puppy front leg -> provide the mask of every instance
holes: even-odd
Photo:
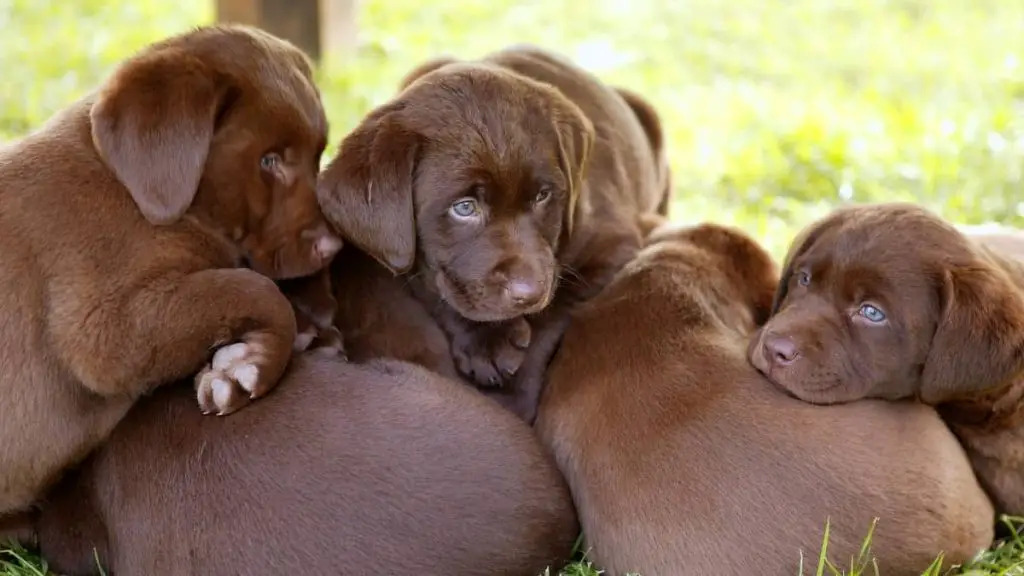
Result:
[[[570,283],[560,288],[551,304],[544,310],[530,318],[533,338],[511,388],[513,398],[504,405],[511,405],[513,411],[531,426],[536,418],[538,405],[546,380],[547,369],[569,325],[574,307],[598,294],[613,278],[640,250],[641,240],[639,230],[628,228],[617,234],[607,234],[593,239],[586,253],[593,256],[583,259],[574,269],[577,277],[586,281]]]
[[[278,287],[290,302],[297,322],[297,334],[293,347],[293,352],[298,353],[313,350],[318,354],[343,358],[346,356],[341,332],[334,324],[338,306],[332,287],[330,268],[326,268],[320,272],[309,276],[277,281]]]
[[[478,323],[464,318],[445,304],[436,319],[449,338],[452,357],[459,372],[479,386],[493,388],[500,387],[519,370],[532,337],[530,325],[523,316],[500,322]]]
[[[570,321],[570,305],[556,300],[547,309],[530,319],[534,336],[519,370],[516,374],[511,387],[512,399],[504,404],[531,426],[536,417],[539,400],[545,384],[547,368],[557,350]]]
[[[199,373],[194,380],[202,411],[229,414],[272,389],[287,368],[296,334],[296,321],[289,302],[270,279],[247,269],[217,269],[170,277],[159,277],[140,287],[111,295],[99,307],[71,296],[72,305],[51,310],[51,333],[67,367],[85,387],[102,396],[127,395],[135,398],[159,386]]]

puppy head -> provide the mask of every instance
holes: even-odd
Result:
[[[314,189],[321,155],[326,143],[327,123],[306,57],[289,43],[257,30],[236,26],[215,26],[201,28],[151,45],[123,63],[100,89],[91,110],[93,142],[100,156],[127,189],[144,218],[154,225],[168,225],[188,216],[233,241],[256,270],[275,278],[300,276],[321,269],[340,248],[341,240],[331,232],[318,207]]]
[[[421,67],[427,72],[413,80],[397,98],[375,110],[341,143],[340,151],[322,175],[318,195],[326,216],[346,237],[397,274],[417,268],[459,314],[476,321],[498,321],[536,312],[550,303],[558,277],[557,255],[573,229],[585,165],[594,137],[593,127],[581,111],[557,90],[504,69],[490,65],[453,62]]]
[[[1024,369],[1024,299],[1007,274],[951,226],[925,209],[907,204],[894,203],[840,209],[801,232],[789,251],[773,307],[773,315],[750,348],[751,363],[778,385],[804,401],[827,404],[867,398],[900,399],[914,396],[929,404],[966,400],[1007,386],[1010,378]]]
[[[768,317],[778,276],[777,266],[766,250],[747,234],[735,228],[708,223],[683,228],[672,224],[665,224],[654,230],[647,237],[645,247],[637,259],[661,260],[676,267],[689,278],[686,283],[705,296],[704,301],[714,308],[718,317],[745,332],[762,324]]]

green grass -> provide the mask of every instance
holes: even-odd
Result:
[[[904,199],[924,203],[956,222],[1024,224],[1024,2],[1001,0],[791,0],[784,2],[697,0],[615,2],[607,0],[463,0],[431,4],[414,0],[363,0],[360,16],[361,46],[349,60],[337,58],[320,73],[335,144],[370,107],[389,97],[402,73],[420,60],[442,52],[470,58],[514,42],[533,42],[565,53],[610,82],[629,86],[648,96],[660,108],[666,126],[676,186],[674,216],[683,221],[713,220],[738,225],[757,235],[778,256],[798,227],[842,202]],[[0,0],[0,65],[5,77],[0,92],[0,140],[18,137],[100,82],[115,63],[146,43],[212,19],[213,0],[40,2],[27,0]],[[1024,574],[1024,546],[1015,541],[989,554],[974,575]],[[0,576],[28,576],[9,553],[0,562]],[[593,576],[584,559],[561,572],[567,576]]]

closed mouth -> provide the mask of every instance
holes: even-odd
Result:
[[[464,317],[475,322],[499,322],[538,312],[547,306],[550,301],[550,294],[537,304],[528,308],[521,309],[507,308],[502,306],[490,307],[482,307],[474,304],[470,288],[442,266],[436,276],[435,282],[442,299]],[[486,300],[486,295],[481,297]]]
[[[788,387],[784,385],[769,373],[762,373],[767,380],[777,389],[786,395],[792,398],[806,403],[821,404],[815,396],[828,392],[841,386],[841,382],[836,382],[822,387],[812,388],[803,387],[799,389],[800,394]]]

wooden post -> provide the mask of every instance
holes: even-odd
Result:
[[[334,58],[343,58],[354,52],[357,46],[358,26],[358,0],[320,0],[320,15],[321,19],[320,32],[321,47],[324,60],[330,60]]]
[[[216,0],[216,18],[218,22],[233,22],[255,26],[291,42],[307,53],[314,61],[321,61],[325,54],[339,54],[349,52],[355,45],[357,0]]]

